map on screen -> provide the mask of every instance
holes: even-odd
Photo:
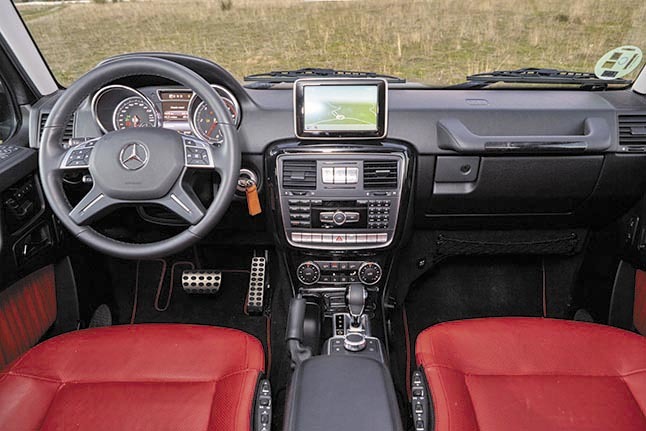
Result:
[[[304,88],[303,102],[304,112],[304,131],[376,131],[378,127],[378,87],[373,85],[340,85],[336,86],[326,85],[324,86],[308,86]]]

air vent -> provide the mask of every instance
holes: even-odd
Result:
[[[63,141],[68,141],[73,138],[74,128],[74,117],[72,117],[66,126],[64,132],[63,137]],[[39,138],[39,142],[42,135],[42,131],[46,123],[49,113],[44,112],[40,115]]]
[[[317,174],[317,166],[315,160],[287,160],[283,162],[283,187],[287,189],[312,190],[316,190]]]
[[[363,168],[363,177],[364,189],[392,189],[397,188],[398,182],[398,162],[395,160],[375,160],[371,161],[364,161]]]
[[[619,127],[619,143],[623,150],[630,152],[646,152],[646,114],[631,114],[629,115],[621,115],[618,117]]]

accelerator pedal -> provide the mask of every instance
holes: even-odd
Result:
[[[258,315],[263,313],[264,305],[264,296],[266,273],[266,265],[267,261],[266,257],[256,256],[252,258],[250,270],[250,278],[245,307],[248,315]]]
[[[217,294],[220,288],[222,277],[221,272],[212,270],[184,270],[182,274],[182,287],[185,292],[191,294]]]

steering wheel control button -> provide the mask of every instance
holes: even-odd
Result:
[[[362,264],[358,271],[358,274],[360,282],[366,285],[373,285],[379,282],[382,275],[382,270],[378,263],[372,262],[366,262]]]
[[[85,168],[89,166],[90,155],[91,155],[93,148],[74,148],[68,152],[67,156],[65,160],[63,168]]]
[[[202,148],[197,148],[187,147],[186,155],[187,159],[187,165],[200,165],[205,166],[210,164],[207,150]]]
[[[312,285],[318,282],[320,278],[320,268],[313,262],[303,262],[297,269],[297,276],[300,282],[305,285]]]

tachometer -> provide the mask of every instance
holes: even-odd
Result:
[[[141,97],[137,96],[133,96],[123,100],[115,109],[113,118],[114,128],[117,130],[136,127],[158,127],[158,118],[154,108],[151,104]]]
[[[214,112],[206,103],[202,101],[194,112],[193,119],[193,124],[196,132],[201,138],[214,143],[222,143],[223,139],[220,128],[218,126],[218,120]],[[222,100],[230,112],[232,120],[236,123],[238,113],[235,104],[230,100],[222,96]]]
[[[206,141],[218,144],[223,143],[223,137],[219,126],[220,120],[216,116],[214,110],[209,107],[199,96],[195,95],[189,104],[190,124],[194,134],[198,137]],[[230,92],[222,87],[214,85],[213,87],[220,95],[222,101],[227,108],[230,114],[230,119],[226,119],[230,124],[233,119],[233,124],[238,125],[240,121],[240,110],[238,102]]]

